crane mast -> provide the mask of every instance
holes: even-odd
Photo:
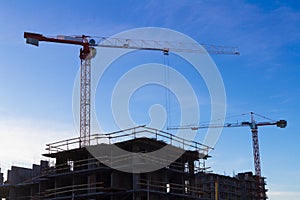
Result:
[[[86,58],[88,59],[81,59],[81,69],[80,90],[80,146],[89,146],[90,144],[90,113],[91,99],[90,101],[91,95],[91,59]]]
[[[90,119],[91,113],[90,115],[91,99],[91,61],[92,57],[94,57],[93,53],[93,49],[91,47],[87,46],[88,42],[86,38],[83,37],[84,46],[80,50],[80,56],[81,62],[80,75],[81,73],[80,80],[80,147],[89,146],[90,144]]]
[[[259,148],[258,135],[258,131],[257,126],[254,119],[253,112],[251,112],[251,126],[250,126],[252,134],[252,139],[253,151],[254,159],[255,173],[256,175],[261,177],[261,170],[260,157]]]
[[[203,53],[218,54],[225,54],[240,55],[236,47],[232,47],[209,45],[202,44],[203,49],[194,44],[189,44],[172,41],[163,41],[145,40],[122,38],[98,37],[92,37],[83,35],[81,36],[65,36],[61,35],[54,37],[48,37],[41,34],[35,33],[24,32],[24,38],[26,38],[26,43],[38,46],[40,41],[58,43],[77,45],[82,46],[80,50],[81,67],[80,72],[80,143],[80,147],[90,146],[90,129],[91,117],[90,113],[91,105],[91,60],[95,55],[95,47],[117,48],[142,50],[162,51],[166,56],[170,51],[175,52]],[[96,42],[97,38],[99,42]]]

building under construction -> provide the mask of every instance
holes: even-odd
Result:
[[[98,154],[86,147],[81,147],[80,137],[53,143],[47,145],[47,151],[44,155],[47,161],[41,161],[40,165],[33,165],[32,169],[22,168],[13,166],[8,172],[6,181],[0,178],[0,198],[12,200],[21,199],[51,199],[55,200],[66,199],[73,199],[130,200],[164,199],[181,200],[209,200],[214,199],[247,200],[266,199],[266,191],[263,183],[263,192],[259,190],[258,182],[265,180],[249,172],[241,173],[234,177],[225,176],[206,172],[202,164],[208,157],[209,147],[193,141],[189,141],[166,132],[146,127],[136,127],[131,129],[105,134],[106,142],[102,135],[91,135],[90,139],[92,143],[90,147],[104,150]],[[148,167],[145,165],[163,165],[163,167],[154,171],[137,173],[123,172],[130,167]],[[127,151],[128,155],[117,155],[112,153],[108,155],[102,152],[110,152],[112,145]],[[167,146],[171,150],[157,157],[147,154]],[[132,153],[139,156],[134,158]],[[262,192],[264,196],[260,197]]]

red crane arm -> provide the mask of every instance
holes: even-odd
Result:
[[[26,38],[26,43],[31,44],[37,46],[39,46],[39,41],[44,41],[49,42],[60,43],[78,45],[83,46],[83,47],[80,51],[80,58],[85,60],[90,53],[90,45],[88,41],[86,40],[86,36],[82,35],[81,37],[75,37],[61,36],[57,36],[57,38],[50,37],[46,37],[41,34],[24,32],[24,38]]]
[[[217,54],[225,54],[240,55],[236,47],[232,47],[220,46],[201,44],[206,51],[205,51],[197,45],[193,44],[187,44],[179,42],[147,40],[132,39],[118,38],[100,37],[100,41],[96,42],[92,37],[83,35],[78,37],[71,36],[67,36],[47,37],[37,33],[32,33],[24,32],[24,38],[26,38],[26,43],[38,46],[40,41],[79,45],[83,46],[85,51],[92,47],[99,47],[120,48],[142,50],[148,50],[161,51],[165,54],[169,54],[169,51],[176,52],[202,53]],[[98,36],[94,38],[99,38]]]
[[[71,44],[84,46],[86,45],[90,45],[86,42],[83,42],[84,37],[85,38],[84,34],[81,38],[74,38],[70,37],[70,39],[65,39],[65,37],[59,38],[59,35],[57,38],[47,37],[43,36],[42,34],[32,33],[24,32],[24,38],[26,38],[26,43],[32,44],[37,46],[39,45],[39,41],[43,41],[50,42],[58,43]]]
[[[89,47],[98,46],[102,47],[117,48],[135,49],[140,50],[151,50],[162,51],[166,54],[168,54],[169,50],[168,48],[164,48],[159,45],[155,46],[156,44],[154,40],[150,42],[154,44],[147,44],[150,46],[145,45],[146,41],[140,40],[133,40],[117,38],[102,38],[105,43],[97,44],[95,44],[95,42],[92,38],[89,42],[87,36],[83,35],[79,37],[63,36],[57,36],[56,38],[43,36],[42,34],[34,33],[24,32],[24,38],[26,38],[26,43],[31,44],[37,46],[39,46],[39,41],[42,41],[58,43],[70,44],[83,46],[83,50],[87,53],[89,53]],[[133,45],[129,45],[128,42],[129,42],[132,41],[136,43]]]

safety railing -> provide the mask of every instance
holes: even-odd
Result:
[[[135,127],[118,131],[104,134],[96,134],[90,135],[90,145],[96,145],[105,143],[106,144],[113,144],[126,141],[133,139],[140,138],[149,138],[164,142],[164,143],[187,150],[196,151],[200,152],[206,155],[210,149],[214,149],[213,148],[198,142],[186,139],[172,134],[164,131],[144,126]],[[46,145],[46,149],[49,154],[74,149],[80,147],[81,141],[80,137],[76,137],[78,138],[73,138],[52,143]]]

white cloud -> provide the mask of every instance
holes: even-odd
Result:
[[[288,199],[289,200],[299,200],[300,198],[300,192],[298,191],[270,191],[269,193],[268,191],[268,195],[269,199],[276,200]]]
[[[7,169],[14,165],[26,167],[30,167],[34,163],[38,164],[41,159],[46,159],[40,155],[45,153],[45,148],[47,143],[55,142],[59,140],[77,137],[73,127],[70,125],[63,124],[59,122],[53,122],[40,120],[26,119],[3,119],[3,117],[0,121],[0,134],[1,138],[0,143],[0,166],[5,174]]]

